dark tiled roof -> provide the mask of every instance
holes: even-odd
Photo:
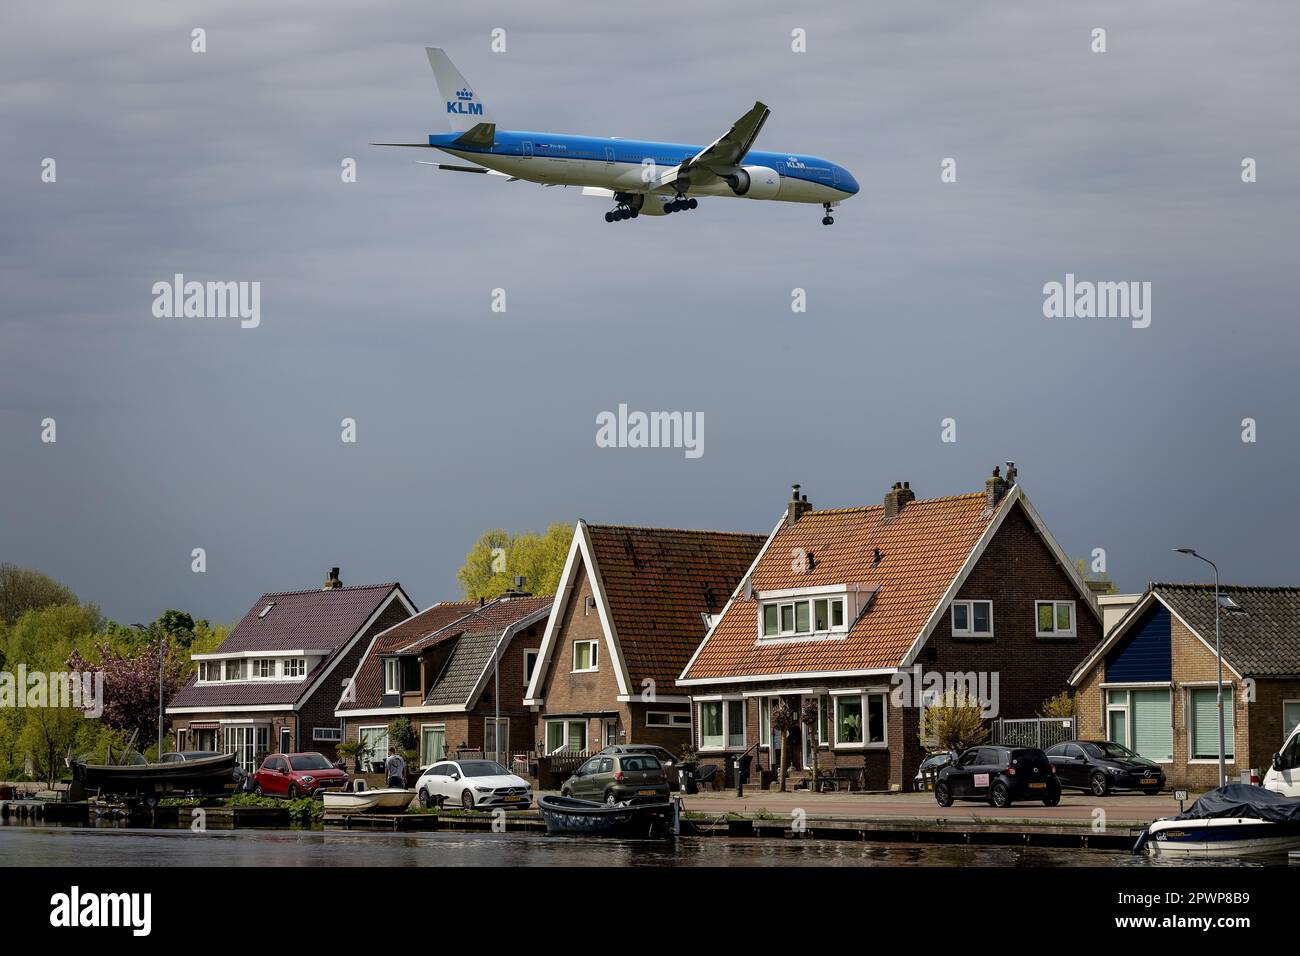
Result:
[[[1300,676],[1300,587],[1260,587],[1223,585],[1219,592],[1231,598],[1245,613],[1220,609],[1220,624],[1224,657],[1242,676]],[[1215,602],[1213,585],[1154,583],[1150,588],[1205,640],[1213,646],[1215,632]]]
[[[895,519],[885,521],[883,506],[807,512],[792,526],[782,525],[755,568],[751,579],[756,592],[834,584],[880,586],[869,610],[852,625],[845,639],[759,645],[758,640],[758,601],[739,592],[691,666],[687,679],[846,670],[868,670],[898,666],[998,511],[1007,505],[1006,497],[992,513],[986,510],[986,495],[978,493],[908,502]],[[793,571],[792,555],[796,550],[811,553],[814,563],[812,571]],[[882,552],[880,564],[873,562],[876,547]]]
[[[402,653],[418,653],[462,632],[494,631],[499,634],[515,622],[543,608],[548,609],[554,600],[551,596],[500,597],[482,606],[472,604],[462,615],[439,630],[427,634],[409,642],[400,649]]]
[[[382,692],[382,667],[380,655],[393,652],[417,639],[437,631],[463,616],[467,611],[476,606],[476,602],[441,602],[389,628],[376,637],[373,646],[361,661],[354,679],[355,692],[351,701],[339,704],[338,709],[342,711],[380,707]]]
[[[284,704],[291,707],[311,685],[319,673],[374,614],[398,585],[388,584],[267,593],[262,595],[214,653],[233,653],[281,650],[325,650],[327,656],[302,682],[246,683],[196,685],[197,674],[191,676],[171,702],[170,707],[222,707]],[[274,603],[265,617],[259,617],[264,608]]]
[[[702,613],[718,614],[762,547],[766,536],[744,533],[597,525],[587,525],[594,553],[633,693],[639,692],[644,679],[652,679],[659,688],[675,688],[676,679],[706,633]]]
[[[425,699],[425,703],[431,705],[464,705],[473,691],[501,636],[501,631],[488,631],[461,634],[444,669],[437,682]]]

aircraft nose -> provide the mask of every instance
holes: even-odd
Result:
[[[856,195],[859,191],[859,184],[850,172],[846,170],[842,170],[841,179],[841,188],[851,195]]]

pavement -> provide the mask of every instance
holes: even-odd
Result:
[[[986,822],[1033,820],[1045,823],[1068,823],[1093,822],[1097,808],[1104,811],[1108,823],[1138,823],[1144,825],[1158,818],[1179,813],[1179,805],[1170,792],[1150,797],[1143,794],[1116,794],[1101,798],[1079,792],[1065,792],[1058,807],[1047,807],[1038,802],[1016,803],[1000,810],[985,802],[958,802],[946,809],[939,807],[931,793],[809,793],[805,791],[755,791],[747,788],[745,797],[739,799],[733,791],[704,792],[683,796],[685,810],[694,813],[733,813],[787,817],[796,810],[803,810],[810,817],[861,819],[912,819]]]

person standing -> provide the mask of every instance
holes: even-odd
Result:
[[[388,788],[406,789],[406,763],[404,759],[394,748],[390,746],[385,764],[385,773],[387,780]]]

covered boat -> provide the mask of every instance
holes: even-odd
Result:
[[[325,809],[347,812],[403,812],[417,795],[415,790],[395,788],[384,789],[365,789],[352,792],[324,792],[323,797]]]
[[[1300,800],[1289,798],[1254,785],[1231,784],[1205,793],[1185,813],[1155,821],[1140,836],[1132,852],[1138,853],[1145,849],[1153,856],[1171,856],[1248,855],[1278,853],[1300,847]]]
[[[538,798],[538,806],[549,833],[632,837],[665,836],[672,835],[678,806],[673,802],[625,804],[604,804],[563,796],[545,795]]]
[[[236,766],[237,755],[204,752],[174,753],[165,755],[162,762],[148,762],[137,751],[127,751],[115,757],[111,751],[104,757],[85,757],[70,761],[74,779],[88,791],[97,791],[100,795],[142,799],[151,802],[170,792],[203,793],[233,791],[242,775]]]

